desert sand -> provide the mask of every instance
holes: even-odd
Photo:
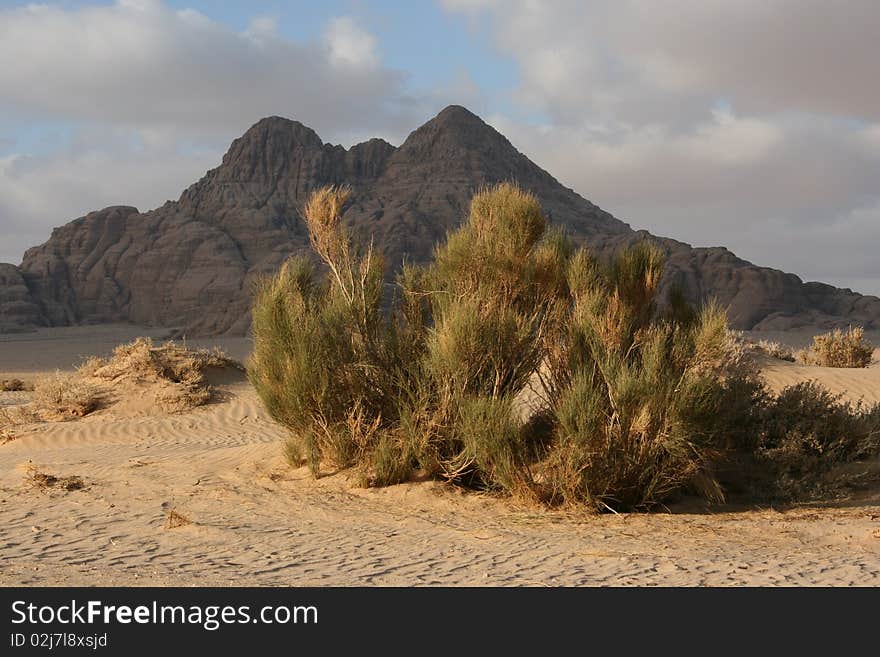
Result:
[[[315,481],[306,469],[290,469],[280,453],[285,431],[269,418],[243,374],[230,374],[214,382],[221,393],[213,404],[171,416],[134,399],[74,421],[32,425],[16,439],[0,446],[0,585],[530,585],[880,585],[880,491],[841,504],[780,509],[713,507],[686,501],[658,513],[590,516],[519,507],[506,500],[434,482],[418,482],[381,489],[356,489],[345,472]],[[161,339],[164,332],[133,327],[84,327],[0,336],[0,377],[32,380],[44,372],[72,368],[85,355],[102,354],[142,333]],[[772,388],[813,378],[853,400],[880,401],[880,350],[869,369],[837,370],[769,360],[763,370]],[[27,474],[35,470],[60,477],[81,477],[83,487],[35,486]],[[244,358],[250,346],[245,338],[218,341],[232,357]],[[0,393],[0,404],[23,403],[29,393]],[[788,342],[801,347],[806,335],[790,334]],[[186,520],[168,525],[171,511]],[[191,346],[211,346],[215,341],[189,341]]]

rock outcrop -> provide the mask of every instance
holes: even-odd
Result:
[[[353,231],[373,240],[393,266],[406,258],[419,262],[429,258],[436,242],[463,219],[472,193],[482,185],[512,179],[537,194],[549,218],[576,240],[606,255],[622,245],[650,237],[669,254],[664,286],[678,285],[695,302],[713,297],[728,308],[732,323],[739,328],[789,328],[797,325],[855,323],[880,329],[880,300],[818,283],[803,283],[797,276],[750,264],[723,248],[703,249],[636,231],[564,186],[514,148],[507,139],[464,108],[451,106],[414,132],[397,148],[377,138],[348,149],[323,143],[314,131],[295,121],[274,117],[262,119],[232,144],[219,166],[183,192],[179,200],[143,214],[133,207],[118,206],[91,213],[55,230],[46,244],[28,250],[20,267],[0,267],[0,304],[17,325],[42,323],[54,325],[118,321],[186,328],[191,333],[243,333],[248,329],[250,295],[254,278],[277,268],[288,256],[308,249],[308,236],[299,211],[311,190],[327,183],[346,183],[354,192],[343,218]]]
[[[0,263],[0,332],[11,332],[23,330],[47,323],[42,315],[39,303],[28,287],[24,277],[18,267],[10,264]]]

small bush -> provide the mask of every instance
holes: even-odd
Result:
[[[845,331],[835,329],[828,333],[815,336],[810,349],[799,352],[799,359],[806,364],[828,367],[846,368],[867,367],[871,363],[874,347],[864,336],[864,329],[860,327],[851,327]]]
[[[756,342],[747,341],[746,347],[759,354],[772,358],[789,362],[796,362],[796,357],[794,351],[790,348],[777,342],[762,339]]]
[[[759,409],[760,421],[752,436],[753,442],[743,445],[743,451],[754,459],[750,474],[752,495],[786,501],[810,498],[846,483],[846,477],[830,482],[827,477],[840,465],[875,458],[880,452],[880,403],[869,407],[843,401],[814,380],[786,387],[776,397],[768,397]]]
[[[187,381],[183,382],[170,382],[157,390],[155,398],[157,403],[164,412],[171,413],[180,413],[207,404],[213,397],[214,393],[211,387],[202,385],[194,381]]]
[[[131,380],[150,381],[162,380],[167,382],[199,385],[203,382],[207,371],[212,368],[232,368],[241,369],[241,365],[229,358],[220,349],[206,350],[208,349],[192,350],[171,341],[157,347],[150,338],[137,338],[133,342],[119,345],[114,350],[112,355],[108,360],[93,356],[87,359],[76,369],[79,375],[112,382],[123,378]]]
[[[117,346],[109,360],[90,356],[77,369],[77,375],[81,380],[93,381],[101,385],[116,384],[123,381],[152,384],[156,388],[155,399],[161,410],[170,413],[183,412],[208,403],[214,396],[213,388],[206,383],[206,376],[211,369],[233,368],[241,370],[241,365],[228,357],[219,349],[207,350],[192,350],[171,341],[157,347],[150,338],[138,338],[132,342]]]
[[[566,366],[556,375],[562,379],[554,408],[558,428],[545,464],[544,479],[551,500],[601,509],[627,510],[649,508],[689,486],[713,501],[723,499],[712,465],[727,449],[731,434],[744,427],[760,388],[755,372],[749,369],[721,311],[711,305],[685,322],[656,320],[654,306],[662,260],[659,252],[646,244],[622,253],[607,268],[584,256],[574,256],[569,275],[574,304],[567,331],[568,355]]]
[[[35,385],[34,396],[34,404],[41,415],[47,415],[56,419],[66,419],[82,417],[94,411],[99,407],[102,396],[100,389],[93,384],[75,375],[58,371],[51,375],[38,379]]]
[[[0,380],[0,392],[17,392],[33,390],[33,386],[26,383],[20,379],[14,378],[12,379],[8,379]]]
[[[86,486],[81,476],[73,475],[64,477],[42,472],[38,468],[35,464],[29,463],[27,467],[25,476],[27,485],[41,491],[46,491],[49,489],[59,489],[69,492],[82,489]]]
[[[0,433],[7,441],[17,426],[44,421],[60,421],[83,417],[103,406],[116,403],[119,389],[125,390],[125,384],[132,384],[138,395],[150,391],[156,404],[165,412],[173,413],[185,411],[209,402],[214,397],[214,391],[205,379],[211,368],[241,368],[240,364],[228,358],[219,350],[191,350],[170,342],[156,347],[149,338],[139,338],[133,342],[117,346],[110,359],[89,357],[72,373],[57,372],[37,380],[31,401],[21,405],[0,407]]]

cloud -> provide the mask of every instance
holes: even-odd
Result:
[[[487,30],[498,50],[517,62],[521,80],[510,92],[515,103],[542,118],[528,121],[496,112],[490,121],[531,158],[569,186],[634,226],[701,246],[722,245],[757,263],[792,271],[810,280],[824,280],[880,295],[880,273],[873,252],[880,240],[880,189],[880,86],[871,83],[880,53],[880,5],[873,1],[855,0],[844,7],[815,0],[742,1],[696,0],[535,3],[527,0],[444,0],[443,5]]]
[[[397,142],[424,116],[425,108],[409,93],[406,73],[383,66],[376,39],[351,17],[337,17],[312,41],[301,43],[282,38],[272,17],[255,16],[240,34],[194,10],[175,10],[157,0],[120,0],[114,3],[69,9],[62,6],[34,5],[0,11],[0,119],[25,134],[42,124],[64,123],[73,135],[35,149],[25,140],[0,139],[0,219],[3,230],[0,261],[18,262],[25,248],[46,240],[51,228],[92,210],[115,204],[137,205],[143,212],[159,205],[218,164],[229,143],[260,118],[274,114],[295,118],[317,130],[324,140],[349,144],[365,136],[381,136]]]
[[[34,5],[0,11],[0,110],[30,117],[40,116],[175,131],[191,138],[199,135],[235,137],[262,116],[278,114],[296,117],[328,137],[357,125],[358,129],[399,137],[401,124],[412,120],[412,102],[406,92],[406,74],[381,66],[374,38],[349,16],[332,20],[323,38],[302,44],[279,37],[273,19],[259,16],[240,34],[193,10],[175,11],[161,2],[122,0],[108,6],[89,6],[69,10],[58,6]]]
[[[795,111],[864,116],[875,120],[880,118],[880,87],[874,83],[880,28],[880,8],[874,0],[851,0],[844,6],[819,0],[664,0],[596,0],[591,3],[569,0],[541,3],[525,0],[441,0],[445,7],[471,16],[490,13],[496,44],[519,60],[523,75],[522,98],[544,105],[560,119],[576,120],[586,112],[622,112],[626,115],[671,119],[677,105],[658,97],[668,93],[680,102],[726,97],[745,113]]]
[[[138,133],[128,130],[82,130],[63,148],[41,156],[17,154],[0,157],[0,221],[4,237],[0,245],[0,262],[18,263],[25,248],[44,242],[49,236],[51,228],[91,211],[115,204],[134,205],[142,211],[151,209],[170,199],[176,199],[185,187],[219,162],[222,149],[180,149],[175,142],[144,142]]]
[[[377,42],[374,36],[360,27],[351,16],[343,16],[332,19],[325,32],[324,38],[329,50],[331,64],[341,68],[351,68],[355,70],[376,70],[379,66],[380,60],[377,48]]]

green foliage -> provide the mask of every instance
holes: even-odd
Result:
[[[370,249],[361,255],[351,247],[339,222],[339,214],[348,193],[345,189],[327,188],[315,194],[304,211],[314,247],[332,273],[321,281],[313,265],[307,259],[295,258],[287,262],[275,276],[262,282],[258,288],[253,309],[254,350],[248,368],[248,375],[272,416],[301,440],[300,450],[316,474],[323,459],[339,469],[357,462],[362,452],[370,450],[375,431],[370,427],[382,425],[384,414],[393,407],[387,376],[385,341],[389,328],[380,310],[383,274],[382,261]]]
[[[349,192],[331,186],[313,194],[304,210],[313,248],[327,268],[324,276],[308,260],[294,258],[259,286],[253,309],[254,352],[247,373],[273,417],[292,431],[285,452],[292,465],[306,462],[317,476],[324,467],[357,467],[365,485],[390,485],[411,479],[416,473],[551,504],[575,505],[594,510],[648,509],[686,490],[716,501],[723,498],[717,470],[737,454],[748,454],[780,491],[791,481],[804,482],[828,464],[876,454],[879,411],[850,408],[815,388],[791,389],[774,399],[765,389],[743,346],[728,329],[724,312],[713,304],[693,310],[674,289],[662,309],[658,302],[664,254],[650,243],[635,244],[607,262],[569,244],[562,234],[548,229],[535,196],[507,182],[475,194],[467,221],[440,245],[430,266],[405,265],[395,280],[391,311],[382,311],[384,267],[371,248],[358,248],[347,236],[339,219]]]
[[[758,493],[784,500],[812,497],[837,482],[827,482],[827,476],[838,465],[873,458],[880,452],[880,403],[869,407],[843,401],[816,382],[810,381],[787,387],[762,408],[761,424],[751,451],[757,462]]]
[[[711,304],[688,323],[656,319],[655,304],[662,263],[660,252],[644,243],[622,253],[606,268],[585,254],[575,254],[568,271],[574,306],[567,327],[568,360],[559,377],[559,392],[554,407],[557,423],[556,437],[547,458],[545,478],[550,499],[569,504],[585,504],[596,509],[624,510],[649,508],[688,486],[699,486],[701,493],[712,500],[722,499],[721,490],[712,473],[712,465],[723,452],[734,422],[743,417],[733,417],[729,407],[748,410],[760,387],[738,355],[723,312]]]

